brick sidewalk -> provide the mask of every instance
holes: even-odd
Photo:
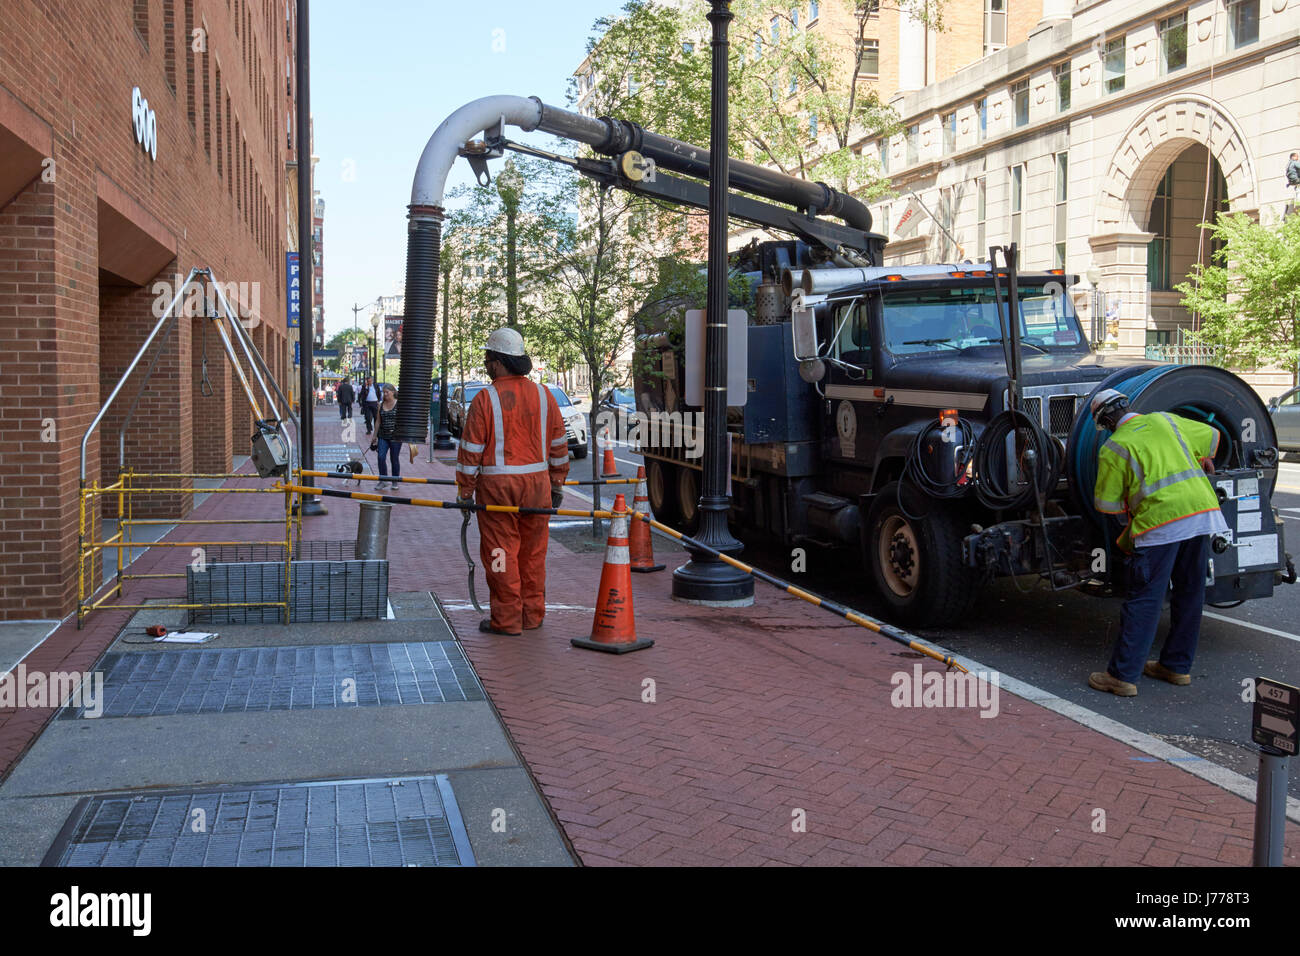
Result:
[[[983,720],[975,709],[901,709],[890,706],[891,675],[918,663],[913,653],[758,583],[753,608],[713,610],[679,604],[669,599],[670,572],[633,576],[638,634],[656,639],[655,647],[623,657],[575,650],[568,638],[589,635],[602,555],[575,554],[553,540],[548,560],[548,602],[587,610],[549,610],[544,628],[513,639],[481,634],[467,599],[465,566],[458,546],[459,514],[431,509],[395,510],[389,536],[391,591],[432,589],[446,607],[471,661],[568,837],[586,864],[822,864],[1249,865],[1254,806],[1222,789],[1003,691],[998,717]],[[82,633],[67,624],[28,658],[28,668],[87,669],[124,622],[125,612],[99,612]],[[44,724],[39,712],[0,712],[0,768],[7,769]],[[304,522],[310,538],[352,538],[358,503],[326,498],[329,515]],[[222,517],[247,508],[250,496],[214,496],[195,517]],[[405,475],[451,477],[451,467],[425,461],[426,447]],[[318,443],[337,442],[339,423],[322,408],[317,423]],[[155,548],[137,562],[138,571],[184,561]],[[1298,834],[1288,826],[1288,862],[1293,862]],[[1105,811],[1105,833],[1092,832],[1097,809]],[[169,584],[155,584],[127,596],[166,591]],[[654,682],[654,703],[643,702],[647,679]],[[421,496],[451,497],[450,489],[434,488]],[[477,580],[481,600],[487,597],[482,568]],[[802,809],[807,832],[793,832]]]

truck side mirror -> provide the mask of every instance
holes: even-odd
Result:
[[[791,315],[792,322],[794,358],[801,363],[818,359],[820,351],[816,328],[814,309],[810,308],[802,309],[793,307]]]

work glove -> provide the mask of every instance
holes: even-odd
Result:
[[[551,507],[558,509],[561,505],[563,497],[563,491],[561,487],[557,486],[552,486],[551,493]]]

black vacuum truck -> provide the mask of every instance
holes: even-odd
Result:
[[[1232,533],[1214,540],[1207,601],[1218,606],[1270,595],[1276,584],[1296,577],[1271,496],[1277,478],[1278,445],[1269,413],[1248,384],[1223,369],[1121,360],[1092,350],[1068,293],[1078,279],[1061,271],[1018,273],[1014,247],[995,262],[884,267],[885,237],[871,231],[871,215],[860,202],[829,187],[734,159],[730,162],[729,217],[790,235],[787,241],[754,242],[733,256],[733,275],[746,280],[744,337],[748,365],[744,402],[729,410],[732,518],[741,535],[859,552],[872,583],[898,619],[917,626],[959,621],[992,576],[1038,575],[1049,587],[1111,594],[1116,584],[1118,525],[1091,507],[1099,437],[1087,412],[1092,392],[1110,386],[1126,391],[1136,412],[1170,411],[1208,423],[1221,433],[1213,480]],[[426,437],[445,181],[457,157],[467,158],[481,185],[489,181],[488,163],[508,149],[569,163],[586,177],[669,204],[708,209],[709,152],[610,117],[588,118],[525,97],[493,96],[467,103],[438,127],[421,156],[409,208],[406,314],[397,439],[421,443]],[[699,406],[686,404],[688,374],[701,358],[687,347],[684,312],[703,303],[661,301],[642,309],[633,370],[637,405],[652,508],[658,517],[689,531],[696,521],[700,482]],[[546,132],[590,147],[594,155],[573,159],[509,141],[506,127]]]

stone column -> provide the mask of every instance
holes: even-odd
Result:
[[[1155,234],[1147,232],[1115,233],[1090,237],[1093,259],[1103,274],[1098,287],[1110,297],[1118,296],[1120,300],[1118,311],[1107,316],[1105,322],[1104,348],[1113,349],[1118,355],[1139,358],[1145,355],[1146,332],[1149,320],[1149,297],[1147,289],[1147,247]]]

